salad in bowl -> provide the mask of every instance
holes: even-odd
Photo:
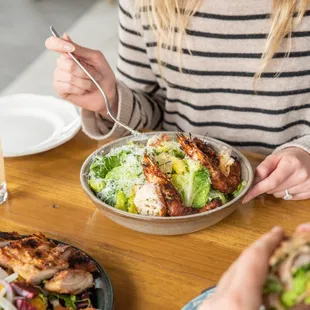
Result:
[[[212,210],[221,207],[238,196],[247,186],[247,182],[242,177],[242,168],[239,158],[232,156],[232,149],[223,145],[217,152],[212,145],[197,137],[180,133],[172,135],[161,133],[150,136],[146,143],[139,141],[129,141],[125,144],[111,149],[106,153],[98,153],[93,156],[86,178],[89,186],[97,198],[106,204],[122,211],[145,216],[172,217],[192,215]]]

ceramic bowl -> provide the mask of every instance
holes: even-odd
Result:
[[[192,136],[202,139],[213,147],[218,152],[223,145],[232,149],[232,155],[237,157],[241,163],[242,175],[242,179],[248,183],[245,189],[241,192],[239,196],[220,207],[206,212],[192,215],[175,217],[166,217],[146,216],[125,212],[108,205],[95,196],[88,183],[87,176],[94,156],[98,154],[106,154],[112,149],[124,145],[133,140],[132,136],[127,137],[116,140],[103,146],[91,154],[86,160],[81,168],[80,179],[82,186],[84,190],[94,203],[98,209],[102,211],[105,215],[113,221],[127,228],[144,233],[159,235],[176,235],[187,234],[201,230],[211,226],[222,220],[234,211],[238,207],[238,203],[248,190],[252,184],[253,180],[253,171],[250,163],[247,158],[236,149],[218,140],[193,134]],[[176,132],[163,132],[174,138]],[[148,137],[161,132],[151,132],[146,134]]]

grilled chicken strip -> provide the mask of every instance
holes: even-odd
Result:
[[[197,138],[192,139],[191,137],[187,137],[183,134],[179,133],[177,137],[183,151],[191,158],[196,161],[199,161],[203,166],[209,170],[211,179],[212,187],[226,194],[230,194],[234,192],[237,188],[241,181],[241,167],[240,162],[235,158],[233,162],[229,167],[222,167],[220,158],[217,155],[211,146],[208,145],[201,140]]]
[[[14,272],[16,272],[28,282],[34,284],[39,284],[42,280],[51,278],[56,273],[61,270],[67,269],[69,266],[68,262],[62,256],[70,246],[58,245],[57,247],[53,242],[46,239],[44,235],[40,234],[36,234],[29,237],[14,241],[10,241],[10,243],[4,247],[0,249],[0,266],[13,269]]]
[[[93,287],[93,278],[92,274],[83,270],[70,269],[58,272],[53,278],[45,283],[45,290],[52,292],[56,292],[60,294],[79,294],[89,288]]]
[[[170,216],[177,216],[188,215],[198,213],[198,210],[194,208],[188,207],[183,206],[181,198],[177,190],[167,176],[163,174],[158,166],[149,158],[147,154],[144,154],[143,163],[143,169],[146,180],[150,183],[153,184],[160,193],[161,194],[157,196],[162,200],[162,204],[166,204],[166,210],[162,211],[161,216],[164,216],[166,212]]]

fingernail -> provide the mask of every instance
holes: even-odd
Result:
[[[69,43],[65,43],[63,46],[65,50],[67,50],[69,52],[73,52],[75,49],[74,45],[73,45]]]
[[[272,228],[271,231],[271,232],[276,233],[282,232],[283,231],[282,227],[278,226],[276,226]]]
[[[242,204],[245,204],[251,200],[253,198],[250,196],[248,196],[244,198],[242,202]]]

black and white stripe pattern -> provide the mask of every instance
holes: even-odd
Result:
[[[270,25],[271,0],[251,1],[246,0],[234,1],[219,0],[215,1],[203,1],[199,11],[195,13],[187,29],[187,34],[183,43],[181,60],[174,46],[170,52],[164,44],[161,48],[161,60],[164,67],[162,77],[158,61],[158,51],[157,40],[143,11],[138,20],[134,19],[133,1],[121,0],[119,12],[120,25],[119,30],[120,39],[117,75],[120,81],[119,92],[121,99],[119,103],[121,120],[126,121],[132,128],[139,129],[145,127],[152,129],[178,130],[195,133],[208,134],[237,147],[246,148],[263,153],[269,153],[278,148],[289,146],[298,146],[310,151],[310,10],[308,10],[302,22],[294,31],[292,35],[291,53],[287,55],[289,39],[285,38],[279,47],[277,52],[259,81],[254,85],[254,76],[261,64],[261,59]]]

